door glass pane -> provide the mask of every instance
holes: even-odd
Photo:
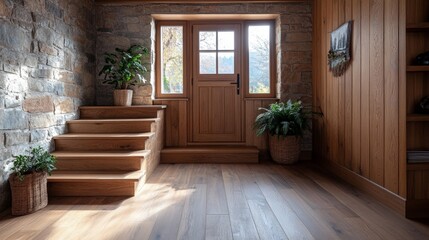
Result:
[[[216,50],[216,32],[214,31],[202,31],[200,32],[199,33],[199,49],[202,50]]]
[[[200,74],[216,74],[216,52],[200,52]]]
[[[232,51],[230,52],[219,52],[218,55],[218,73],[221,74],[234,74],[234,52]]]
[[[234,50],[234,32],[232,31],[219,31],[218,34],[218,50]]]
[[[183,26],[161,26],[161,92],[164,94],[183,94]]]
[[[254,26],[249,26],[248,30],[248,34],[249,70],[249,93],[254,94],[266,94],[270,93],[270,25],[256,25]]]

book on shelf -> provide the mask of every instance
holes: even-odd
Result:
[[[407,151],[407,155],[408,163],[429,163],[429,151]]]

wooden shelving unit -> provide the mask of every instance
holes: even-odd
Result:
[[[406,98],[407,120],[406,133],[407,151],[416,150],[429,151],[429,115],[420,114],[416,114],[415,109],[421,99],[426,96],[429,96],[429,66],[417,66],[413,65],[415,57],[422,53],[429,51],[429,1],[425,0],[406,0],[406,7],[406,76],[407,80],[406,85]],[[429,179],[429,163],[407,163],[407,177],[406,216],[412,218],[429,217],[429,209],[425,206],[429,206],[429,182],[423,179]]]

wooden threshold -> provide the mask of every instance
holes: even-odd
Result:
[[[166,148],[161,151],[161,163],[258,163],[258,157],[259,151],[256,147],[242,146],[191,146],[193,147],[171,148]]]

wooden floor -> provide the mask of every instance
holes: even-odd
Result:
[[[48,207],[31,215],[20,217],[3,216],[0,220],[0,239],[168,239],[312,239],[401,239],[429,239],[429,225],[405,219],[367,196],[317,170],[307,166],[284,167],[276,165],[227,165],[178,164],[160,166],[136,196],[128,199],[114,198],[52,198]]]

